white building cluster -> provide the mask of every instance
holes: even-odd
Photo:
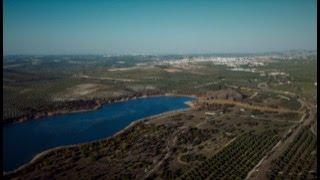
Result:
[[[212,62],[213,64],[220,65],[225,65],[229,67],[236,68],[237,68],[242,65],[248,65],[249,67],[253,67],[262,66],[265,64],[264,59],[257,59],[253,57],[191,57],[193,58],[174,59],[161,61],[156,64],[163,65],[181,65],[190,63],[195,62]]]

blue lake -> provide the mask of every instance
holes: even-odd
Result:
[[[127,126],[132,122],[139,119],[169,111],[188,108],[188,106],[184,103],[194,99],[189,97],[161,96],[154,96],[156,97],[151,97],[132,100],[129,101],[103,105],[100,109],[93,111],[75,113],[53,116],[35,120],[31,120],[21,123],[8,124],[3,126],[3,165],[4,171],[7,171],[15,169],[31,160],[35,155],[43,151],[54,147],[71,144],[81,143],[95,140],[105,138],[114,134]]]

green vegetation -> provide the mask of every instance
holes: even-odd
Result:
[[[67,148],[63,148],[50,152],[22,170],[5,176],[9,178],[18,178],[22,179],[35,178],[42,179],[53,178],[73,179],[80,176],[85,179],[95,178],[108,179],[236,179],[244,179],[263,157],[270,153],[271,148],[282,138],[285,142],[304,122],[299,121],[313,116],[310,110],[316,103],[316,60],[312,58],[307,59],[277,60],[264,61],[264,66],[254,67],[255,71],[231,71],[233,67],[209,62],[189,62],[185,64],[156,64],[164,59],[181,59],[185,56],[124,56],[114,57],[92,56],[45,56],[41,57],[23,56],[15,57],[5,57],[3,86],[4,101],[3,116],[4,120],[22,117],[32,118],[35,114],[39,116],[61,111],[67,112],[82,109],[91,109],[102,103],[110,103],[148,94],[161,94],[194,95],[198,97],[192,109],[184,112],[150,119],[136,124],[114,137]],[[282,144],[278,147],[286,150],[269,168],[265,172],[270,172],[266,178],[279,179],[298,176],[304,179],[315,178],[316,138],[308,129],[304,129],[288,147]],[[240,65],[241,68],[250,69],[250,65]]]
[[[62,102],[74,100],[90,100],[100,98],[108,98],[116,96],[124,96],[136,93],[142,93],[146,91],[151,91],[178,94],[203,94],[209,91],[213,91],[223,89],[229,86],[252,88],[253,91],[247,95],[251,95],[257,89],[258,85],[265,82],[272,88],[282,90],[295,91],[298,95],[307,97],[315,100],[316,94],[314,83],[316,80],[316,60],[301,60],[279,61],[270,63],[266,63],[266,66],[257,67],[258,70],[268,72],[279,71],[288,73],[290,77],[278,76],[260,76],[258,72],[229,71],[229,68],[223,65],[215,65],[209,62],[205,62],[189,63],[187,68],[183,67],[175,67],[168,65],[153,65],[137,66],[138,63],[152,64],[156,58],[165,58],[167,57],[141,56],[125,56],[113,57],[91,56],[45,56],[41,57],[25,56],[19,56],[15,57],[5,57],[4,62],[3,95],[4,93],[4,119],[13,118],[17,118],[32,113],[30,109],[38,110],[41,107],[52,107]],[[276,96],[269,97],[270,102],[261,101],[261,103],[268,103],[271,105],[280,104],[274,100],[281,99],[281,104],[290,108],[296,109],[299,105],[294,98],[290,97],[290,100],[282,99]],[[263,93],[259,91],[257,97],[252,100],[259,99],[264,100]],[[279,80],[283,81],[290,80],[292,84],[287,84],[279,85]],[[73,89],[79,93],[72,92]],[[182,58],[178,56],[174,58]]]
[[[212,157],[204,161],[200,164],[194,167],[186,173],[179,178],[182,179],[238,179],[244,179],[249,171],[257,164],[260,160],[277,142],[280,138],[276,134],[272,132],[266,132],[261,135],[251,134],[252,133],[242,135],[239,137],[232,143]]]

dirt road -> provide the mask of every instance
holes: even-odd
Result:
[[[283,108],[273,108],[265,106],[249,105],[251,104],[244,103],[237,101],[222,99],[214,99],[209,102],[210,105],[210,103],[217,104],[230,105],[234,105],[247,109],[257,110],[266,112],[270,112],[287,113],[300,113],[302,112]]]
[[[164,161],[170,157],[171,157],[172,153],[172,150],[173,148],[177,143],[178,136],[176,135],[181,131],[176,131],[176,133],[174,134],[172,139],[171,139],[167,142],[166,151],[167,152],[164,157],[164,158],[161,159],[151,170],[146,173],[145,178],[146,179],[148,179],[154,172],[160,168],[160,167],[164,162]]]
[[[270,169],[271,165],[272,166],[271,162],[279,157],[285,150],[298,134],[301,128],[309,125],[313,122],[315,115],[315,110],[316,110],[312,105],[305,102],[301,100],[303,106],[304,106],[310,111],[305,111],[305,114],[303,115],[301,120],[297,128],[288,130],[288,134],[291,130],[292,134],[290,135],[285,139],[284,138],[280,140],[278,144],[274,147],[272,151],[270,151],[269,156],[265,156],[260,163],[253,168],[248,174],[246,179],[262,180],[267,179],[267,174]]]

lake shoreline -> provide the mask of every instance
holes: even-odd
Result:
[[[84,105],[77,107],[74,109],[66,109],[68,110],[63,109],[59,109],[51,111],[39,111],[32,113],[13,118],[11,118],[3,120],[2,124],[5,125],[13,123],[19,123],[31,120],[40,120],[47,117],[59,115],[76,113],[93,111],[97,110],[101,108],[105,105],[110,104],[122,102],[124,102],[135,99],[151,97],[164,96],[174,96],[178,97],[180,96],[196,98],[198,97],[195,95],[186,95],[167,93],[147,93],[145,94],[141,93],[143,94],[128,96],[124,96],[96,99],[86,101]],[[77,102],[82,102],[82,100],[79,100],[74,102],[74,104],[77,104]],[[65,105],[69,102],[64,102]],[[73,108],[75,107],[70,107]]]
[[[28,162],[11,171],[3,171],[3,175],[8,175],[13,174],[25,169],[26,168],[30,165],[34,163],[39,159],[40,159],[45,156],[49,153],[57,150],[69,148],[76,147],[87,144],[103,141],[114,138],[119,135],[125,132],[132,127],[141,122],[146,123],[146,122],[158,117],[163,117],[168,116],[186,111],[192,110],[195,107],[191,105],[194,104],[190,101],[186,101],[185,104],[189,107],[185,108],[176,110],[169,111],[154,115],[149,116],[135,120],[125,127],[114,134],[110,136],[100,139],[82,143],[73,144],[60,146],[48,149],[37,154]],[[151,97],[167,96],[174,97],[189,97],[196,98],[196,96],[192,95],[181,95],[165,94],[163,95],[155,95],[136,97],[131,99],[114,102],[115,103],[123,102],[135,99],[139,99]],[[89,111],[97,110],[106,104],[101,104],[98,108],[90,110]]]

